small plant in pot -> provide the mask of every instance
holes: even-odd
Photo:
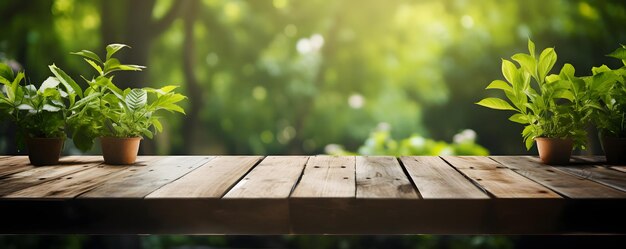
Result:
[[[61,151],[66,137],[65,133],[66,119],[69,110],[75,102],[76,97],[83,95],[79,85],[62,84],[56,77],[50,77],[43,82],[39,88],[31,84],[21,84],[25,77],[24,72],[15,73],[7,64],[0,64],[0,82],[5,89],[0,96],[0,112],[17,126],[17,132],[18,148],[26,145],[30,162],[34,165],[51,165],[58,164]]]
[[[166,86],[159,89],[149,88],[139,88],[122,90],[114,84],[112,72],[123,70],[139,71],[145,67],[134,65],[123,65],[113,56],[117,51],[128,46],[121,44],[111,44],[106,47],[107,52],[105,61],[91,51],[84,50],[73,54],[81,56],[97,71],[98,75],[90,80],[83,77],[89,86],[84,92],[84,97],[76,103],[72,110],[72,114],[68,117],[68,121],[74,143],[80,150],[87,150],[91,148],[95,139],[99,137],[105,162],[109,164],[133,164],[137,157],[140,141],[143,136],[150,138],[156,133],[162,131],[163,127],[156,114],[163,111],[185,113],[178,103],[187,97],[174,92],[177,86]],[[67,81],[72,80],[68,76]]]
[[[593,75],[585,78],[588,83],[596,86],[591,93],[592,96],[596,102],[596,108],[594,110],[594,123],[599,131],[599,135],[608,164],[626,164],[626,46],[622,45],[622,47],[607,55],[621,60],[624,65],[620,69],[612,70],[606,66],[596,67],[592,68]]]
[[[537,58],[534,43],[529,40],[528,44],[529,54],[519,53],[510,57],[518,63],[519,67],[509,60],[502,59],[502,72],[506,80],[495,80],[488,85],[486,89],[501,89],[510,102],[510,103],[500,98],[491,97],[481,100],[477,104],[488,108],[500,110],[508,110],[516,112],[508,119],[513,122],[525,125],[522,134],[527,150],[533,146],[533,140],[537,142],[540,158],[546,164],[568,164],[573,147],[583,147],[585,143],[586,132],[585,127],[591,113],[591,108],[585,93],[587,86],[583,80],[574,76],[575,70],[571,64],[565,64],[559,74],[548,75],[557,60],[557,55],[553,48],[545,48]]]

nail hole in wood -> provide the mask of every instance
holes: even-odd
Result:
[[[546,169],[546,171],[550,172],[554,172],[554,171],[550,169]]]
[[[346,168],[346,166],[341,166],[341,168]]]
[[[539,193],[543,193],[541,194],[549,193],[547,191],[541,190],[539,191],[537,192]]]
[[[320,166],[314,166],[314,168],[320,168]]]
[[[68,177],[65,179],[72,179],[72,177]]]
[[[349,179],[349,177],[343,177],[343,179]]]
[[[150,171],[151,172],[155,170],[152,169],[148,171]]]
[[[370,177],[366,177],[366,179],[369,179],[367,180],[372,179]]]
[[[40,178],[37,180],[45,180],[47,178]]]
[[[476,181],[482,181],[482,179],[481,178],[477,178]]]
[[[88,165],[84,165],[83,167],[88,167]]]
[[[395,178],[395,180],[402,180],[399,178]]]
[[[474,169],[474,167],[469,167],[469,169]]]
[[[244,180],[249,180],[251,178],[244,178]]]

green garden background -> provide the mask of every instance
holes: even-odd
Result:
[[[483,90],[492,80],[502,78],[500,68],[501,59],[526,50],[527,39],[531,38],[539,48],[554,47],[559,56],[555,69],[567,62],[580,69],[576,74],[590,74],[591,67],[605,64],[613,68],[619,67],[619,61],[604,56],[626,41],[626,2],[619,0],[479,0],[306,0],[36,0],[0,0],[0,60],[27,72],[29,83],[39,84],[51,75],[47,66],[56,63],[79,82],[79,75],[92,75],[89,67],[79,58],[68,53],[87,49],[102,54],[108,43],[130,44],[131,49],[120,52],[121,62],[148,66],[143,72],[124,72],[116,75],[116,82],[123,87],[181,85],[180,91],[189,98],[183,105],[188,115],[166,115],[164,122],[165,131],[152,139],[142,141],[141,154],[309,154],[332,153],[395,154],[536,154],[535,150],[526,151],[520,134],[522,126],[508,121],[510,113],[494,111],[475,105],[478,100],[493,94]],[[15,145],[15,128],[7,122],[0,122],[0,155],[21,153]],[[478,246],[493,245],[512,246],[506,239],[477,237],[450,240]],[[596,141],[585,153],[602,153]],[[67,142],[64,154],[81,153]],[[436,241],[441,238],[421,237],[413,240]],[[82,237],[67,238],[67,243],[78,243]],[[344,248],[330,242],[325,248]],[[146,237],[142,243],[171,243],[151,241]],[[590,130],[590,139],[595,140],[595,132]],[[88,154],[99,153],[97,147]]]

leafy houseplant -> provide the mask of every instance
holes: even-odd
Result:
[[[23,85],[21,83],[25,77],[24,72],[15,73],[7,64],[0,64],[0,82],[4,87],[3,94],[0,94],[0,112],[10,119],[18,127],[18,146],[22,147],[25,141],[29,152],[29,158],[32,165],[57,165],[65,137],[65,119],[69,110],[75,102],[76,97],[82,95],[80,87],[75,84],[62,84],[56,77],[50,77],[44,81],[38,89],[33,84]],[[62,90],[59,85],[64,86]]]
[[[613,164],[622,164],[626,163],[626,46],[622,46],[607,56],[621,59],[624,66],[616,70],[612,70],[606,66],[596,67],[592,68],[593,75],[585,78],[592,85],[597,86],[592,93],[592,95],[596,102],[597,107],[594,111],[594,123],[599,130],[602,143],[608,163]]]
[[[187,98],[175,92],[176,86],[166,86],[159,89],[149,88],[140,88],[120,90],[113,82],[113,72],[122,70],[141,71],[143,66],[122,64],[112,55],[127,46],[122,44],[111,44],[106,47],[106,59],[102,60],[98,55],[88,50],[72,53],[80,56],[99,73],[92,79],[83,78],[89,86],[84,93],[84,97],[76,102],[72,109],[72,113],[67,119],[72,132],[72,137],[78,149],[87,150],[91,148],[96,137],[100,137],[105,162],[111,164],[134,164],[142,136],[152,138],[155,133],[163,131],[162,125],[157,114],[163,110],[184,113],[184,111],[177,103]],[[60,79],[69,83],[74,81],[58,68],[56,72],[65,76]]]
[[[553,48],[545,48],[537,58],[534,43],[529,39],[528,44],[529,54],[519,53],[510,57],[518,63],[519,67],[509,60],[502,59],[502,73],[507,81],[495,80],[488,85],[486,89],[498,89],[503,91],[510,103],[502,99],[492,97],[483,99],[476,104],[486,107],[499,110],[510,110],[516,112],[508,120],[525,125],[522,134],[527,150],[532,147],[533,141],[537,141],[539,153],[543,162],[547,164],[567,164],[573,147],[584,147],[586,133],[584,127],[591,114],[591,102],[586,93],[587,85],[585,81],[574,76],[575,70],[571,64],[565,64],[558,74],[548,75],[557,60],[557,55]]]

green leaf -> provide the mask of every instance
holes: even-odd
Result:
[[[0,63],[0,77],[4,78],[9,81],[11,81],[15,78],[14,73],[11,67],[8,65],[4,63]]]
[[[53,77],[48,77],[42,84],[39,89],[40,92],[44,92],[46,89],[55,88],[60,84],[60,82],[57,78]]]
[[[67,92],[71,94],[72,93],[76,93],[79,97],[83,98],[83,93],[81,87],[70,77],[61,69],[56,66],[55,64],[48,66],[51,71],[66,89]]]
[[[553,48],[547,48],[542,51],[542,52],[539,58],[538,69],[537,67],[538,72],[538,76],[543,82],[543,80],[550,71],[554,65],[557,59],[557,56]]]
[[[510,121],[522,124],[528,124],[530,123],[527,116],[522,114],[517,113],[509,117],[509,119]]]
[[[566,99],[573,102],[575,97],[574,97],[573,93],[569,90],[565,89],[560,89],[562,90],[555,91],[554,95],[553,93],[553,98],[557,98]]]
[[[525,145],[527,150],[530,150],[532,147],[534,143],[534,138],[529,137],[525,139]]]
[[[502,59],[502,72],[506,80],[513,85],[515,85],[518,77],[519,72],[518,69],[512,62],[505,59]]]
[[[500,110],[516,110],[516,109],[512,107],[509,103],[501,99],[497,98],[486,98],[476,103],[477,104],[488,108]]]
[[[84,59],[85,61],[95,69],[96,69],[97,72],[101,75],[103,75],[103,69],[97,64],[93,61],[89,59],[85,58]]]
[[[561,69],[560,74],[559,72],[559,77],[564,80],[571,80],[575,78],[575,69],[572,64],[566,63]]]
[[[88,50],[83,50],[79,52],[75,52],[69,53],[73,55],[78,55],[90,60],[95,61],[101,64],[103,64],[103,62],[97,54]]]
[[[156,108],[159,109],[163,109],[171,111],[179,112],[180,113],[185,114],[185,112],[183,108],[175,104],[163,104]]]
[[[109,44],[106,48],[107,53],[106,55],[106,59],[107,61],[117,52],[121,49],[125,47],[129,47],[130,48],[128,45],[122,44]]]
[[[626,49],[623,45],[622,47],[617,49],[611,53],[607,55],[607,56],[623,60],[626,60]]]
[[[180,86],[171,85],[167,85],[169,86],[165,86],[159,89],[165,94],[166,93],[168,93],[174,90]]]
[[[163,128],[162,124],[158,119],[157,117],[151,117],[150,120],[151,122],[154,126],[157,132],[162,132]]]
[[[608,66],[604,65],[603,65],[599,67],[592,67],[592,71],[593,75],[599,74],[599,73],[612,71]]]
[[[512,59],[519,63],[524,71],[528,72],[530,75],[536,78],[538,77],[537,74],[537,64],[534,58],[527,54],[523,54],[519,53],[512,56]]]
[[[15,103],[16,99],[17,96],[21,96],[18,94],[19,88],[19,84],[25,76],[26,75],[22,72],[18,72],[18,73],[11,84],[10,84],[6,90],[7,98],[9,99],[10,103]]]
[[[535,58],[535,45],[529,37],[528,39],[528,49],[531,57]]]
[[[126,95],[125,100],[126,105],[129,109],[134,110],[140,109],[146,106],[147,100],[147,94],[145,90],[141,89],[133,89]]]

